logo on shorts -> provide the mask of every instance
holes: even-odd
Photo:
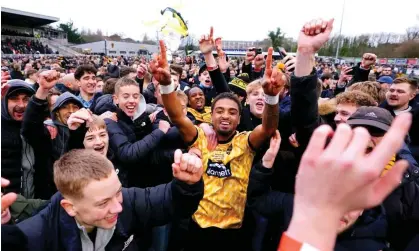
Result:
[[[227,165],[223,165],[225,164],[218,162],[213,162],[210,160],[208,160],[208,164],[206,173],[210,176],[213,176],[221,178],[229,177],[232,175],[230,167],[230,163],[227,163]]]

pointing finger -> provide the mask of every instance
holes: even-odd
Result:
[[[211,25],[210,30],[209,39],[212,40],[213,38],[213,28]]]
[[[272,60],[273,48],[271,47],[269,47],[267,56],[266,61],[266,68],[265,72],[270,76],[272,72]]]

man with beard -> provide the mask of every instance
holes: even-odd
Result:
[[[272,58],[273,48],[269,49],[267,58],[265,76],[263,84],[265,95],[265,107],[262,124],[250,132],[237,133],[236,129],[240,120],[241,104],[237,96],[229,92],[219,94],[212,103],[212,121],[218,142],[214,151],[207,150],[208,142],[203,130],[192,123],[182,112],[182,108],[176,96],[168,68],[164,43],[160,40],[161,55],[151,62],[150,66],[153,76],[159,81],[164,105],[171,121],[177,126],[184,141],[192,147],[196,148],[202,152],[202,161],[205,172],[203,176],[205,184],[204,196],[190,223],[186,250],[227,250],[244,248],[250,244],[242,239],[246,236],[242,228],[248,179],[255,152],[276,130],[278,121],[278,110],[279,92],[285,81],[285,77],[276,67],[272,69]],[[200,41],[200,48],[203,53],[211,53],[215,43],[210,32],[210,36],[204,36]]]
[[[29,101],[23,122],[22,129],[22,134],[35,149],[43,149],[38,153],[35,154],[36,158],[42,159],[45,164],[45,168],[47,175],[45,181],[49,189],[42,198],[48,198],[57,191],[53,183],[52,172],[52,164],[64,154],[75,147],[70,140],[70,132],[67,126],[67,121],[71,114],[79,110],[83,105],[76,96],[68,92],[61,94],[57,99],[52,109],[51,115],[52,121],[49,125],[57,128],[57,136],[52,138],[49,131],[45,126],[45,111],[48,111],[48,104],[47,97],[51,88],[53,88],[59,79],[59,75],[55,70],[52,70],[41,73],[39,81],[39,87],[35,95]]]
[[[4,191],[19,193],[28,198],[34,198],[35,194],[35,160],[34,149],[21,134],[22,121],[30,98],[36,91],[27,83],[22,80],[14,80],[9,82],[5,88],[8,88],[2,100],[1,124],[1,156],[2,176],[10,181],[10,185]]]

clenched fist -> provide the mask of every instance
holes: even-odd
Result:
[[[364,53],[361,63],[361,67],[365,69],[369,69],[371,66],[375,64],[377,57],[375,54],[371,53]]]
[[[172,164],[173,176],[177,179],[191,185],[198,182],[201,178],[203,173],[202,161],[197,155],[193,154],[186,153],[182,154],[182,151],[178,149],[175,152],[174,159],[174,163]]]
[[[60,73],[54,70],[47,70],[49,71],[45,71],[39,74],[39,81],[38,79],[39,84],[39,88],[41,88],[45,90],[48,90],[55,86],[55,85],[58,81],[60,78]]]
[[[313,20],[305,24],[301,30],[299,35],[298,42],[298,51],[305,50],[309,52],[313,53],[317,52],[329,39],[333,26],[334,19],[327,21],[321,19]]]

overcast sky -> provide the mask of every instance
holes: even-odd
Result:
[[[58,17],[62,23],[72,19],[76,27],[95,30],[99,28],[106,34],[110,35],[116,32],[140,41],[144,33],[155,34],[155,28],[147,26],[142,23],[157,20],[160,16],[159,10],[169,7],[177,9],[188,23],[190,33],[198,37],[203,34],[209,32],[209,27],[213,25],[215,36],[220,36],[226,40],[260,40],[266,38],[268,31],[280,27],[289,36],[297,38],[299,30],[305,22],[315,18],[335,18],[334,32],[338,33],[341,19],[343,0],[290,0],[286,1],[276,0],[242,0],[238,1],[226,0],[130,0],[93,1],[83,0],[60,1],[42,0],[20,0],[16,1],[2,1],[2,7],[6,7],[46,15]],[[389,32],[404,33],[406,28],[413,25],[419,25],[417,18],[419,11],[419,0],[346,0],[345,12],[343,20],[342,34],[351,35],[378,32]]]

